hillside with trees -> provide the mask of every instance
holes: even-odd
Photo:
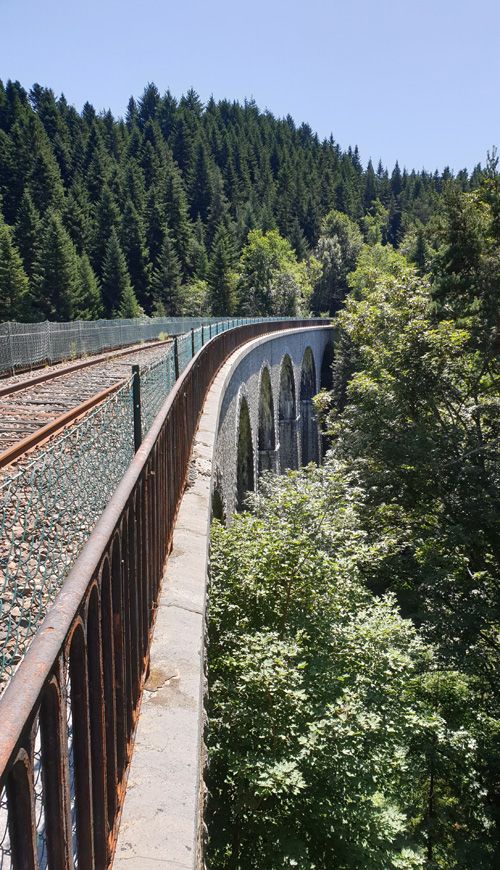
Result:
[[[481,169],[457,174],[402,171],[398,164],[389,172],[381,163],[363,168],[357,148],[342,151],[332,138],[322,142],[307,124],[296,125],[291,117],[278,119],[249,102],[201,101],[193,90],[178,99],[149,83],[140,100],[130,99],[124,120],[95,110],[88,102],[81,113],[47,88],[35,84],[29,92],[16,82],[0,83],[0,319],[51,320],[163,314],[287,314],[335,311],[346,290],[346,275],[351,271],[361,244],[380,228],[383,243],[414,245],[414,259],[421,260],[425,252],[425,229],[442,211],[442,191],[449,186],[459,192],[475,189],[483,176]]]

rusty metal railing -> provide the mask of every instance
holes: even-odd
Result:
[[[294,320],[243,325],[216,336],[199,351],[174,386],[88,541],[0,701],[0,868],[18,870],[104,870],[112,861],[142,687],[147,671],[149,646],[163,567],[170,548],[177,509],[183,492],[193,438],[209,384],[226,358],[246,340],[281,328],[317,325],[315,321]]]

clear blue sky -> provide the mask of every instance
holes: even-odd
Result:
[[[4,0],[0,0],[0,79],[17,79],[28,89],[35,81],[65,95],[79,110],[87,99],[98,109],[108,108],[123,116],[130,95],[139,96],[147,82],[154,81],[162,93],[167,87],[178,97],[192,85],[204,101],[210,96],[242,100],[251,97],[278,116],[289,114],[298,122],[306,121],[322,137],[332,134],[342,147],[358,144],[364,164],[370,156],[392,167],[396,158],[409,168],[471,167],[485,159],[486,150],[500,143],[500,0],[301,0],[231,0]]]

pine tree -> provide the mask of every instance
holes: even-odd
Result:
[[[112,229],[107,245],[102,269],[101,288],[103,305],[107,317],[116,316],[126,300],[128,306],[133,308],[133,299],[138,306],[131,283],[124,254],[120,246],[116,230]],[[129,316],[138,316],[134,314]]]
[[[93,320],[99,319],[103,314],[103,309],[101,295],[97,279],[93,271],[87,255],[83,254],[79,259],[78,265],[80,286],[79,291],[79,296],[77,308],[77,315],[78,319]]]
[[[102,278],[104,264],[108,243],[113,231],[118,231],[120,227],[120,212],[115,199],[107,184],[102,191],[96,212],[92,245],[92,253],[91,260],[95,273]]]
[[[370,159],[366,170],[365,179],[363,199],[364,208],[367,212],[371,207],[372,203],[377,197],[377,191],[376,178],[371,159]]]
[[[210,203],[208,214],[205,237],[207,246],[210,251],[218,228],[223,224],[228,232],[232,226],[229,203],[225,194],[223,180],[220,171],[216,171],[213,176]]]
[[[186,197],[180,173],[173,163],[169,166],[166,184],[166,193],[165,200],[167,220],[181,265],[184,280],[190,275],[192,264],[192,228],[189,218]]]
[[[31,290],[30,295],[34,311],[38,317],[55,321],[68,321],[74,318],[78,305],[80,285],[78,269],[78,259],[75,249],[58,213],[48,211],[43,236],[41,261],[42,265],[39,285]]]
[[[138,104],[138,121],[140,126],[144,127],[147,121],[156,117],[160,103],[160,95],[156,86],[152,83],[148,83]]]
[[[39,214],[33,203],[30,193],[26,188],[18,212],[17,220],[14,231],[14,236],[17,247],[21,255],[25,271],[32,287],[36,285],[40,278],[42,238],[42,222]]]
[[[122,220],[121,237],[121,245],[127,264],[129,273],[136,297],[143,309],[149,313],[151,309],[150,284],[151,277],[149,260],[145,236],[144,224],[130,199],[126,204]]]
[[[84,251],[89,249],[91,241],[91,211],[86,189],[78,176],[69,191],[62,212],[63,222],[74,244],[78,254],[82,255]]]
[[[32,138],[33,162],[29,180],[29,188],[35,205],[42,216],[48,209],[60,209],[64,201],[64,190],[59,169],[46,134],[38,119],[32,126]]]
[[[237,306],[236,277],[233,270],[234,254],[231,239],[225,226],[221,224],[215,235],[207,278],[210,296],[211,313],[216,316],[230,316],[234,314]]]
[[[182,314],[181,272],[180,264],[170,234],[166,230],[160,258],[154,272],[151,286],[153,302],[157,305],[161,305],[166,315],[171,316],[177,316]]]
[[[13,242],[10,229],[0,220],[0,321],[21,319],[28,292],[28,279],[23,267],[21,258]]]
[[[122,289],[116,314],[117,317],[127,319],[139,318],[141,314],[141,309],[138,303],[130,282],[124,284]]]
[[[204,222],[207,220],[211,197],[212,173],[207,148],[203,142],[199,141],[197,146],[195,168],[193,184],[190,197],[191,201],[190,211],[192,219],[195,220],[199,217]]]

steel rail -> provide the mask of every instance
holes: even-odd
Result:
[[[119,389],[126,381],[122,379],[109,387],[102,390],[89,399],[61,415],[29,435],[22,439],[0,454],[0,469],[4,468],[36,447],[40,446],[50,437],[60,432],[68,425],[76,420]]]
[[[166,349],[171,342],[164,340],[131,347],[103,354],[62,367],[56,371],[38,375],[32,378],[9,385],[0,388],[0,398],[10,395],[28,388],[60,377],[85,368],[120,357],[146,350],[159,346],[165,346]]]
[[[68,870],[73,867],[73,851],[79,870],[104,870],[112,861],[142,689],[147,670],[150,640],[164,564],[170,549],[175,519],[188,472],[191,446],[207,391],[218,369],[234,350],[252,338],[279,330],[317,325],[317,321],[265,321],[233,328],[214,337],[191,360],[162,406],[131,463],[0,700],[0,794],[6,795],[10,857],[14,870],[38,870],[37,837],[42,836],[50,870]],[[74,778],[74,788],[70,783],[70,769]]]

